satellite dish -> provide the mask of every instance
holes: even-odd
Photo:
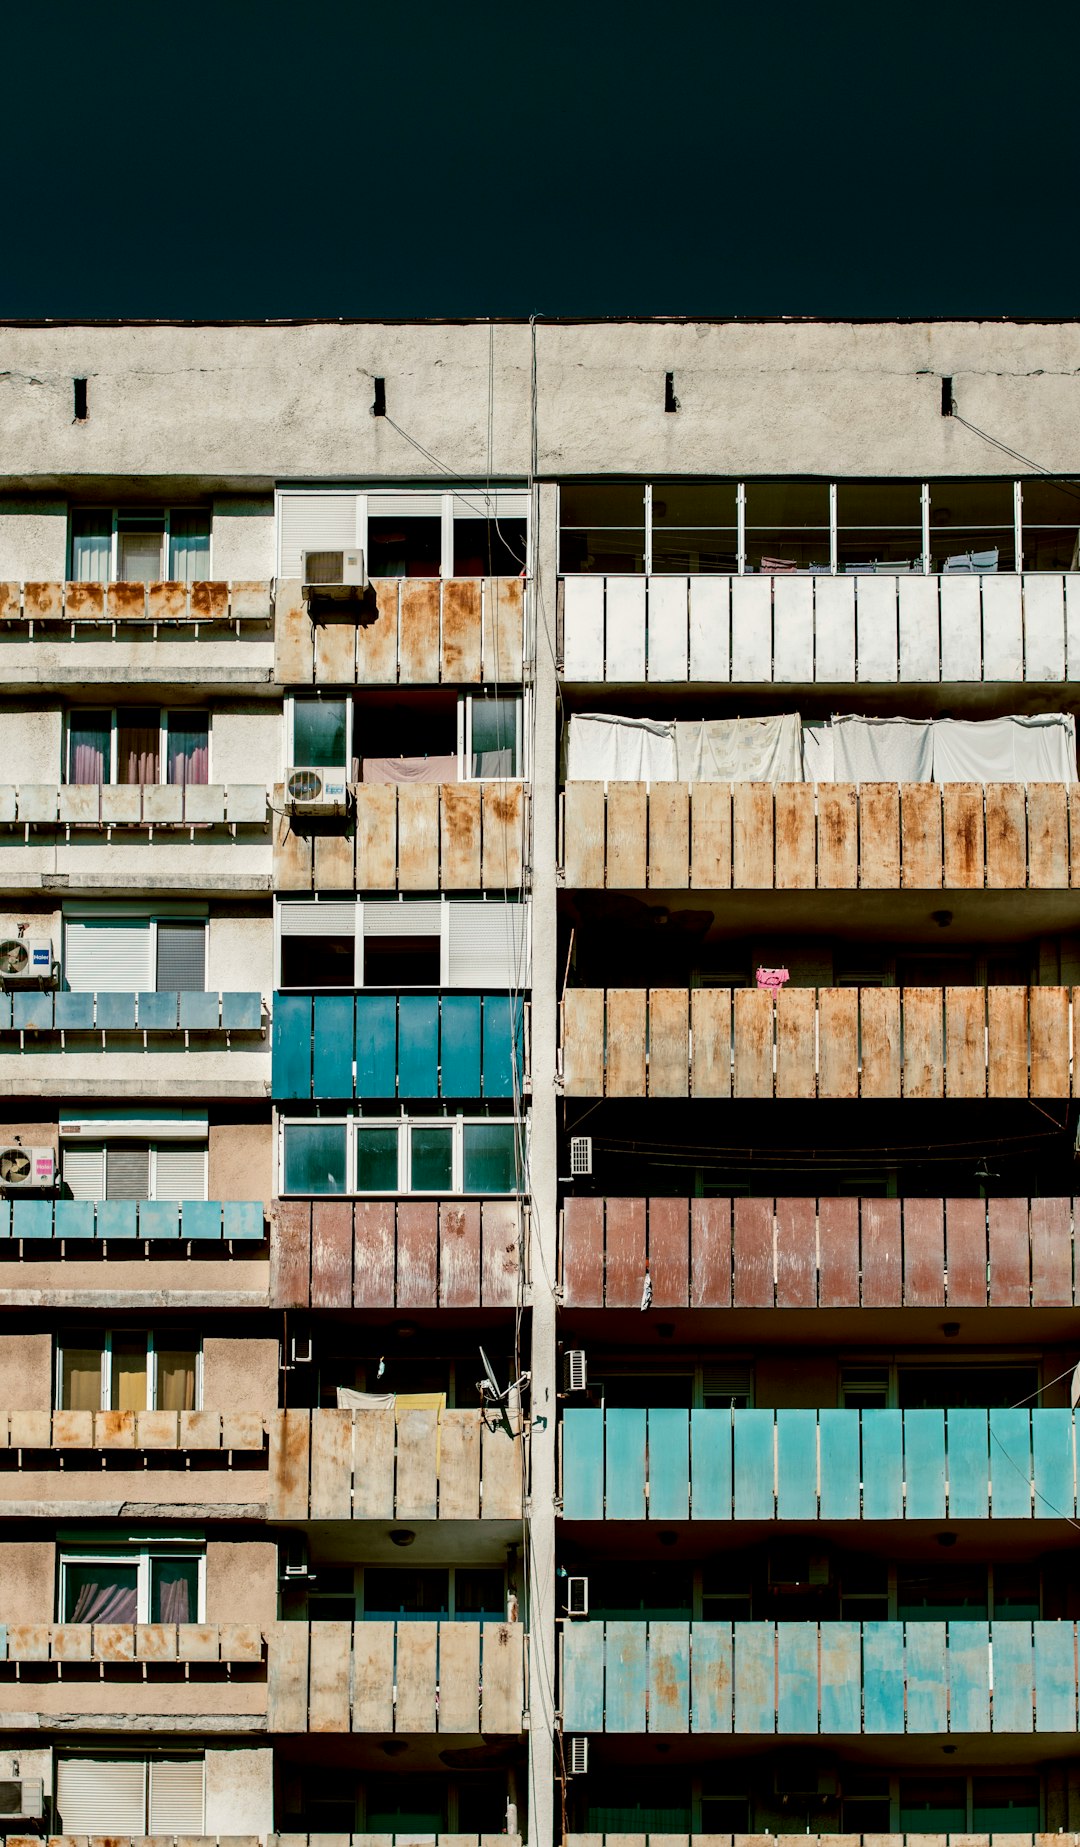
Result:
[[[479,1351],[485,1377],[476,1383],[486,1423],[488,1409],[497,1413],[499,1422],[509,1436],[514,1437],[514,1432],[507,1414],[507,1403],[513,1393],[528,1384],[531,1376],[529,1372],[525,1372],[505,1388],[500,1388],[496,1375],[482,1346]],[[489,1430],[495,1426],[488,1425]]]

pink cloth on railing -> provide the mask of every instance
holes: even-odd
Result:
[[[756,986],[760,989],[772,990],[779,989],[789,981],[790,977],[788,969],[784,968],[771,968],[759,967],[756,971]]]
[[[417,782],[451,783],[457,781],[457,755],[440,756],[384,758],[365,757],[361,762],[361,781],[371,784],[399,784]]]

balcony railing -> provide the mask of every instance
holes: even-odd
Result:
[[[1072,574],[1028,573],[985,575],[825,575],[652,577],[570,576],[560,582],[560,647],[563,676],[568,682],[761,684],[854,684],[1019,682],[1056,684],[1075,676],[1080,665],[1076,578]]]
[[[768,1410],[570,1409],[564,1415],[562,1430],[563,1516],[569,1520],[639,1520],[784,1521],[1054,1519],[1072,1521],[1076,1512],[1075,1418],[1065,1409]]]
[[[28,829],[64,829],[70,834],[84,829],[107,830],[189,829],[219,826],[266,827],[269,817],[270,786],[265,783],[159,785],[22,783],[0,785],[0,827],[16,826]]]
[[[937,1833],[923,1837],[913,1831],[906,1833],[842,1834],[815,1830],[811,1837],[817,1847],[918,1847],[921,1840],[925,1838],[928,1847],[965,1847],[1038,1847],[1044,1836],[995,1830],[992,1834],[974,1831],[953,1834]],[[563,1836],[564,1847],[662,1847],[693,1847],[696,1841],[715,1847],[717,1835],[666,1833],[662,1835],[641,1833],[587,1833],[570,1831]],[[723,1847],[765,1847],[765,1841],[773,1839],[759,1834],[740,1834],[722,1835]],[[1080,1834],[1062,1832],[1053,1834],[1058,1847],[1080,1847]],[[16,1842],[9,1836],[11,1847],[38,1847],[38,1843]],[[130,1847],[145,1847],[142,1843],[131,1842]]]
[[[525,1084],[524,1003],[506,994],[393,994],[365,992],[356,994],[301,995],[281,993],[274,995],[272,1091],[275,1100],[377,1098],[512,1098]]]
[[[524,1702],[524,1631],[521,1625],[501,1622],[362,1622],[278,1623],[269,1635],[268,1728],[272,1733],[337,1732],[515,1735],[521,1731]]]
[[[79,992],[26,990],[0,994],[0,1036],[32,1037],[35,1042],[48,1035],[60,1035],[65,1042],[85,1034],[108,1042],[111,1037],[137,1035],[148,1041],[156,1035],[248,1035],[265,1033],[262,995],[256,992]],[[0,1052],[13,1049],[0,1041]]]
[[[187,584],[171,582],[152,583],[116,582],[107,586],[85,582],[0,582],[0,629],[26,627],[32,636],[40,628],[55,637],[57,624],[67,624],[73,636],[85,628],[133,624],[157,630],[175,627],[232,625],[238,633],[242,624],[269,628],[273,620],[272,583],[265,581],[204,581]]]
[[[123,1452],[125,1457],[137,1453],[196,1452],[263,1452],[266,1447],[266,1421],[259,1412],[181,1411],[141,1411],[17,1410],[0,1413],[0,1481],[13,1463],[16,1469],[47,1467],[51,1457],[59,1467],[63,1451]]]
[[[257,1626],[242,1624],[93,1624],[19,1624],[0,1629],[0,1723],[16,1731],[30,1726],[37,1732],[56,1726],[65,1731],[100,1728],[137,1732],[266,1733],[267,1670],[265,1633]]]
[[[523,1489],[521,1441],[498,1424],[486,1425],[479,1410],[441,1410],[412,1407],[401,1404],[389,1409],[294,1411],[276,1413],[270,1420],[270,1518],[284,1520],[521,1520]]]
[[[564,1627],[562,1649],[562,1718],[566,1732],[824,1735],[1075,1734],[1077,1719],[1076,1623],[1072,1622],[783,1622],[583,1621]]]
[[[275,586],[275,679],[286,684],[430,684],[521,683],[523,668],[524,581],[519,578],[480,579],[383,579],[373,582],[365,605],[346,619],[313,620],[299,582],[279,579]]]
[[[29,1624],[0,1626],[0,1663],[14,1666],[32,1663],[76,1664],[97,1663],[104,1667],[134,1663],[259,1663],[265,1659],[264,1633],[256,1626],[244,1624],[128,1624],[72,1623],[64,1624]]]
[[[563,867],[566,886],[581,889],[811,890],[1066,889],[1080,885],[1080,784],[855,784],[655,783],[568,783],[563,796]]]
[[[598,1097],[873,1098],[1009,1097],[1065,1098],[1073,1094],[1072,1046],[1073,990],[1063,987],[967,987],[937,988],[787,988],[779,992],[753,989],[570,989],[562,1002],[562,1056],[565,1095]]]
[[[349,785],[355,812],[337,826],[305,831],[303,819],[285,808],[283,784],[275,789],[274,888],[280,891],[334,890],[406,891],[511,890],[522,886],[526,797],[521,782],[489,782],[467,784]]]
[[[1080,1305],[1075,1268],[1075,1204],[1070,1198],[998,1199],[760,1198],[708,1199],[572,1197],[563,1206],[561,1277],[565,1306],[640,1309],[642,1281],[648,1263],[654,1306],[686,1308],[1053,1308]]]
[[[63,1240],[103,1242],[107,1240],[198,1241],[264,1241],[268,1233],[262,1201],[160,1201],[6,1198],[0,1202],[0,1239]]]
[[[270,1263],[270,1304],[276,1308],[513,1308],[521,1298],[522,1270],[520,1208],[516,1199],[453,1202],[430,1200],[283,1200],[276,1201],[271,1226]]]
[[[418,1847],[415,1830],[398,1833],[306,1834],[298,1833],[245,1836],[218,1834],[180,1836],[186,1847],[254,1847],[254,1841],[265,1841],[267,1847]],[[522,1847],[522,1836],[502,1832],[487,1834],[440,1833],[423,1835],[424,1847]],[[178,1838],[171,1836],[133,1837],[80,1837],[90,1847],[110,1847],[159,1847]],[[5,1836],[6,1847],[70,1847],[71,1836],[17,1835],[9,1832]],[[989,1836],[964,1835],[962,1847],[990,1847]],[[1021,1841],[1032,1847],[1031,1837],[997,1835],[993,1839],[1007,1842],[1009,1847],[1020,1847]],[[1080,1847],[1080,1836],[1056,1837],[1058,1847]],[[862,1847],[861,1837],[849,1837],[845,1847]],[[579,1846],[586,1837],[572,1836],[568,1838]],[[636,1837],[641,1847],[646,1847],[646,1836]],[[634,1847],[635,1837],[621,1837]],[[900,1837],[896,1837],[896,1847],[901,1847]],[[938,1838],[948,1844],[948,1836]]]

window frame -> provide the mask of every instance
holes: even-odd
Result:
[[[149,948],[151,972],[154,983],[153,992],[170,992],[174,990],[157,988],[158,946],[158,926],[162,923],[201,923],[203,927],[203,993],[214,991],[207,986],[210,957],[210,920],[207,907],[198,908],[185,906],[182,901],[176,908],[153,908],[136,904],[124,904],[122,900],[117,906],[106,906],[99,912],[81,904],[62,912],[61,950],[61,980],[66,979],[67,948],[66,931],[69,922],[81,923],[144,922],[149,930]]]
[[[1010,1352],[1003,1358],[999,1351],[976,1349],[964,1350],[962,1360],[952,1354],[945,1360],[933,1351],[916,1353],[856,1351],[839,1355],[837,1365],[837,1408],[853,1408],[845,1405],[844,1371],[873,1370],[885,1373],[887,1378],[885,1399],[880,1409],[899,1410],[899,1371],[940,1370],[945,1365],[954,1365],[958,1373],[968,1369],[1019,1370],[1033,1367],[1039,1380],[1037,1397],[1031,1402],[1031,1409],[1040,1409],[1046,1382],[1044,1375],[1044,1354],[1034,1351]]]
[[[108,515],[111,521],[108,584],[125,581],[117,577],[120,525],[123,519],[157,515],[158,508],[144,509],[105,503],[69,504],[67,519],[67,551],[66,562],[68,582],[98,581],[75,578],[73,574],[75,541],[74,522],[77,515],[96,513]],[[213,581],[214,518],[212,506],[174,504],[160,509],[163,519],[159,557],[160,577],[155,581],[166,582],[177,581],[166,575],[172,563],[172,516],[177,513],[186,515],[197,512],[206,512],[208,529],[207,570],[205,579],[197,581]]]
[[[101,1332],[101,1402],[98,1409],[105,1411],[112,1410],[112,1345],[114,1335],[129,1338],[135,1334],[144,1333],[147,1341],[147,1410],[155,1410],[158,1386],[157,1369],[157,1337],[154,1329],[110,1327]],[[75,1328],[68,1330],[58,1329],[54,1342],[54,1409],[63,1410],[63,1358],[65,1349],[64,1334],[78,1332]],[[203,1340],[198,1336],[195,1347],[194,1410],[203,1409]]]
[[[65,710],[62,749],[62,779],[65,786],[89,787],[98,786],[118,786],[118,715],[121,710],[137,709],[119,706],[89,705],[85,707],[72,706]],[[110,716],[109,774],[100,785],[72,783],[72,721],[81,713],[87,716],[96,713]],[[167,781],[170,722],[174,716],[182,717],[188,708],[150,705],[145,710],[157,710],[159,717],[159,733],[158,756],[159,774],[157,782],[146,786],[172,786]],[[207,786],[212,782],[213,712],[210,708],[196,707],[189,710],[207,713]]]
[[[111,1197],[106,1190],[108,1173],[107,1154],[111,1146],[126,1146],[146,1150],[149,1156],[148,1201],[157,1201],[157,1159],[161,1150],[179,1145],[195,1149],[203,1154],[203,1193],[190,1195],[194,1199],[209,1200],[209,1155],[208,1134],[205,1128],[189,1136],[181,1135],[154,1138],[137,1133],[123,1133],[118,1129],[114,1133],[65,1136],[60,1128],[61,1183],[64,1184],[64,1166],[65,1146],[89,1151],[101,1155],[101,1179],[102,1191],[93,1197],[106,1202]]]
[[[368,486],[357,487],[339,483],[286,484],[275,488],[275,551],[276,575],[285,576],[282,559],[283,518],[281,505],[289,499],[309,499],[323,494],[340,498],[354,497],[354,536],[350,542],[362,551],[369,564],[368,520],[380,517],[379,504],[416,498],[419,517],[435,518],[434,513],[421,510],[421,502],[440,501],[440,569],[437,576],[416,581],[444,581],[454,578],[454,517],[498,520],[523,519],[525,523],[525,555],[521,575],[527,574],[531,517],[530,494],[527,485],[512,484],[445,487],[442,483]],[[520,501],[520,511],[499,505],[511,495]],[[467,513],[457,504],[475,497],[476,507]]]
[[[67,1600],[67,1570],[71,1565],[94,1564],[129,1566],[134,1563],[136,1569],[137,1623],[144,1624],[150,1621],[153,1564],[166,1559],[195,1559],[198,1569],[197,1592],[197,1614],[191,1621],[205,1623],[206,1591],[206,1542],[160,1541],[154,1540],[107,1546],[89,1546],[84,1549],[64,1543],[58,1545],[57,1621],[62,1624],[69,1620],[64,1616]]]
[[[532,916],[528,895],[517,899],[495,893],[473,897],[452,892],[425,898],[402,895],[383,899],[345,898],[303,892],[283,901],[280,893],[274,909],[274,989],[287,994],[310,993],[419,993],[436,991],[467,992],[478,984],[453,978],[451,931],[452,916],[468,907],[486,907],[489,914],[509,908],[521,914],[513,920],[522,935],[515,967],[531,968]],[[404,916],[414,903],[439,904],[438,930],[423,934],[439,935],[439,980],[426,983],[385,985],[367,982],[365,915],[368,909],[389,926],[391,909]],[[285,985],[282,976],[282,946],[285,938],[318,940],[319,931],[283,931],[282,918],[293,906],[353,905],[353,952],[352,981],[335,986]],[[396,934],[389,928],[370,932],[375,936]],[[344,935],[350,932],[330,931],[326,935]],[[520,986],[528,987],[528,980],[519,978]],[[403,940],[413,933],[401,931]],[[516,984],[506,983],[509,992]],[[385,907],[376,913],[375,906]]]
[[[526,719],[527,689],[514,687],[504,691],[500,685],[498,690],[458,692],[456,702],[456,735],[457,781],[461,783],[517,782],[528,780],[528,767],[524,756],[530,731]],[[515,753],[518,767],[510,777],[474,775],[471,770],[473,706],[489,698],[516,702]],[[283,775],[304,764],[296,753],[295,726],[297,706],[306,703],[331,703],[314,692],[286,695],[284,738],[286,748]],[[355,760],[356,724],[356,697],[345,694],[333,696],[333,703],[343,702],[345,706],[345,761],[343,765],[327,765],[322,767],[342,773],[349,782],[353,781],[352,767]]]
[[[487,1200],[518,1200],[526,1193],[529,1158],[529,1115],[496,1117],[462,1113],[454,1116],[401,1114],[397,1116],[383,1115],[284,1116],[279,1113],[276,1158],[279,1198],[436,1199],[450,1197],[463,1197]],[[341,1126],[346,1136],[345,1189],[340,1193],[314,1194],[285,1192],[285,1146],[287,1130],[294,1125],[306,1125],[314,1122],[328,1128]],[[520,1191],[466,1193],[464,1187],[464,1133],[467,1126],[513,1126],[524,1149]],[[398,1136],[398,1185],[395,1189],[362,1191],[357,1190],[357,1133],[361,1128],[395,1129]],[[433,1190],[412,1188],[411,1128],[449,1126],[452,1131],[452,1186]]]

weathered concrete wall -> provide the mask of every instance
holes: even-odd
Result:
[[[275,550],[274,539],[274,509],[272,497],[220,496],[213,501],[211,571],[216,580],[249,582],[271,577],[274,573]]]
[[[0,1404],[11,1410],[48,1410],[53,1400],[52,1341],[48,1333],[22,1333],[0,1332]]]
[[[61,498],[32,497],[21,499],[12,497],[0,499],[0,581],[54,581],[64,579],[67,569],[67,502]]]
[[[62,712],[58,703],[44,701],[33,710],[9,706],[0,711],[0,781],[11,783],[26,782],[58,783],[62,778],[62,747],[63,731]]]
[[[209,1198],[222,1200],[261,1199],[267,1209],[274,1190],[273,1157],[273,1132],[271,1122],[257,1124],[213,1124],[209,1129]]]
[[[283,752],[283,722],[279,706],[223,705],[217,704],[212,707],[210,780],[216,784],[272,782],[281,777]]]
[[[56,1581],[55,1548],[52,1540],[43,1537],[31,1540],[5,1540],[2,1572],[0,1572],[0,1623],[48,1623],[56,1620]]]
[[[279,1348],[276,1340],[208,1337],[203,1341],[203,1408],[209,1410],[270,1412],[278,1407]],[[214,1620],[228,1620],[223,1614]]]
[[[273,987],[273,918],[270,914],[263,916],[211,916],[209,932],[206,984],[209,990],[244,992],[258,990],[268,996]]]
[[[273,1751],[267,1748],[225,1748],[207,1749],[205,1760],[205,1832],[211,1836],[266,1836],[273,1828]]]
[[[264,1627],[277,1620],[277,1547],[270,1541],[223,1541],[210,1538],[206,1550],[206,1621],[247,1623]]]

